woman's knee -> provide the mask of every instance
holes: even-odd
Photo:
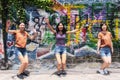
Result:
[[[109,60],[108,64],[110,65],[111,63]]]
[[[62,64],[65,65],[66,63],[66,61],[63,61]]]
[[[104,61],[104,64],[108,64],[108,61]]]
[[[103,63],[107,64],[111,64],[111,62],[110,61],[106,61]]]
[[[24,64],[28,65],[28,61],[25,61]]]
[[[58,66],[61,66],[62,63],[60,62],[58,62]]]
[[[28,61],[22,61],[22,64],[27,65],[28,65]]]

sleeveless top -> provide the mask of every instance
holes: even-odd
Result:
[[[105,36],[102,32],[99,32],[98,37],[100,40],[101,38],[101,44],[100,48],[102,45],[111,47],[112,45],[111,41],[112,43],[112,36],[110,32],[106,32]]]
[[[25,30],[24,34],[19,31],[21,30],[15,30],[15,35],[16,41],[15,46],[21,48],[25,48],[26,46],[28,34]]]
[[[56,45],[61,46],[65,46],[65,42],[66,34],[61,34],[57,33],[55,34],[56,38]]]

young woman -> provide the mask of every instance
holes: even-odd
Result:
[[[65,69],[66,67],[66,49],[65,44],[66,34],[74,33],[78,30],[77,29],[72,31],[67,31],[64,26],[61,22],[57,24],[59,25],[56,26],[56,30],[54,30],[52,26],[49,24],[49,20],[46,18],[45,20],[47,24],[50,29],[54,34],[56,39],[55,51],[55,55],[57,60],[57,64],[58,62],[57,66],[58,72],[57,70],[57,75],[61,75],[61,74],[65,75],[66,73]]]
[[[9,30],[9,28],[11,25],[11,21],[9,20],[7,20],[6,25],[6,32],[7,32],[14,35],[15,37],[15,47],[16,55],[20,61],[21,63],[21,65],[18,72],[17,77],[21,79],[25,78],[24,77],[23,75],[27,76],[29,75],[25,74],[25,69],[27,68],[28,64],[28,56],[26,50],[26,46],[27,38],[30,38],[32,41],[37,35],[37,34],[35,30],[34,31],[33,30],[34,34],[35,35],[31,36],[25,31],[25,24],[24,23],[20,23],[19,25],[19,29],[17,30]]]
[[[109,74],[109,71],[106,70],[107,66],[108,68],[111,63],[111,55],[113,52],[112,36],[110,32],[107,30],[107,26],[104,22],[101,26],[101,32],[99,32],[98,37],[97,49],[97,53],[100,54],[103,61],[103,63],[100,69],[100,70],[97,71],[97,73],[103,74],[107,75],[105,74]]]

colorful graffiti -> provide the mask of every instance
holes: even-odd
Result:
[[[25,30],[31,35],[33,34],[32,29],[36,29],[36,30],[38,33],[38,35],[35,40],[32,41],[28,39],[27,47],[27,51],[29,56],[30,61],[33,61],[37,59],[42,60],[40,59],[50,58],[54,58],[54,52],[55,36],[51,32],[47,26],[44,20],[45,17],[49,18],[50,22],[50,24],[54,27],[52,28],[56,28],[56,26],[59,22],[63,22],[63,23],[67,29],[68,30],[78,29],[79,31],[74,34],[70,35],[67,35],[66,39],[67,43],[67,53],[69,58],[69,56],[76,57],[81,57],[89,55],[96,55],[96,49],[97,35],[100,30],[100,25],[102,22],[106,22],[110,31],[115,35],[114,39],[117,40],[119,40],[120,36],[119,28],[119,24],[120,20],[119,19],[118,20],[119,16],[116,17],[115,15],[118,15],[118,11],[115,10],[113,14],[113,12],[112,9],[116,7],[111,3],[103,3],[105,4],[99,3],[95,3],[91,4],[80,4],[76,5],[72,4],[59,5],[61,6],[55,5],[51,8],[57,12],[51,14],[48,12],[47,12],[44,10],[33,7],[26,7],[25,11],[27,19],[26,25],[26,29]],[[7,50],[8,58],[15,64],[19,64],[15,56],[14,45],[15,41],[14,40],[14,36],[9,34],[8,33],[7,44]],[[17,29],[17,23],[13,22],[11,29]],[[59,4],[58,1],[57,4]]]
[[[4,58],[4,48],[3,41],[3,37],[2,32],[3,34],[1,22],[0,23],[0,60]]]
[[[95,32],[99,32],[100,23],[102,22],[106,22],[110,28],[110,21],[108,17],[107,18],[108,13],[110,15],[111,13],[106,11],[109,11],[107,10],[107,6],[113,5],[111,4],[110,3],[105,5],[105,4],[103,5],[99,3],[99,5],[96,4],[95,6],[94,4],[91,6],[84,6],[86,5],[74,6],[68,5],[66,6],[68,11],[68,16],[71,16],[68,18],[72,19],[69,21],[71,21],[69,26],[67,27],[71,26],[74,27],[78,26],[78,25],[74,25],[77,23],[81,23],[79,24],[79,29],[80,28],[84,25],[88,25],[88,31],[90,32],[89,35],[90,39],[96,38]],[[115,31],[116,29],[115,34],[116,34],[115,39],[119,40],[118,39],[118,26],[119,22],[118,24],[119,20],[117,18],[113,17],[114,19],[114,25],[115,23],[114,27],[116,28]],[[72,14],[74,13],[70,11],[72,11],[75,10],[76,12],[76,14]],[[77,21],[75,20],[78,18],[80,19]],[[97,30],[97,31],[93,29],[96,28]],[[72,17],[74,16],[78,16],[78,17]],[[73,18],[77,18],[75,19]]]

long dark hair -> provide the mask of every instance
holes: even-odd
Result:
[[[56,32],[59,33],[59,31],[60,31],[58,27],[59,27],[60,23],[64,26],[63,27],[62,33],[65,34],[66,34],[67,29],[65,28],[63,23],[61,22],[59,22],[56,27]]]

